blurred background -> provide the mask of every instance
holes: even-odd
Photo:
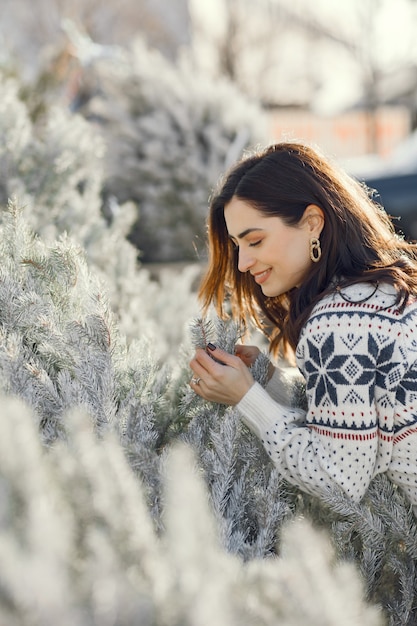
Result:
[[[23,105],[31,125],[30,133],[39,142],[54,144],[53,133],[43,135],[50,113],[58,107],[65,112],[65,124],[71,125],[71,116],[81,117],[100,139],[102,154],[93,153],[103,171],[99,184],[101,211],[109,224],[125,206],[135,207],[127,238],[137,247],[142,263],[178,262],[205,258],[204,223],[209,195],[221,173],[247,148],[284,139],[300,139],[316,145],[379,193],[375,196],[395,219],[399,230],[411,238],[417,235],[417,0],[351,0],[343,2],[328,0],[208,0],[47,0],[27,0],[2,0],[0,27],[1,72],[3,85],[3,142],[22,142],[18,122],[12,139],[10,111],[6,116],[4,100],[11,102],[10,85],[14,84],[14,107]],[[31,171],[31,184],[21,150],[20,160],[2,156],[2,198],[23,190],[35,206],[40,197]],[[78,140],[72,149],[91,166],[91,141],[84,148]],[[82,177],[77,180],[78,190],[86,183]]]

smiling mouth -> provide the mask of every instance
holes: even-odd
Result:
[[[266,281],[272,271],[271,268],[264,271],[253,275],[253,277],[255,281],[257,284],[261,284]]]

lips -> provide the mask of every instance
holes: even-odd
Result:
[[[266,270],[265,271],[254,274],[253,275],[254,279],[257,284],[261,284],[265,282],[267,280],[271,273],[272,269],[270,268]]]

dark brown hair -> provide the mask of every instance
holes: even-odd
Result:
[[[208,221],[209,264],[198,293],[206,310],[213,302],[220,317],[227,317],[229,309],[233,317],[245,325],[252,322],[271,337],[271,351],[277,353],[280,347],[295,349],[301,329],[315,304],[324,294],[335,288],[335,278],[339,287],[358,282],[387,282],[395,286],[398,292],[397,305],[404,307],[411,293],[417,293],[417,248],[398,236],[390,219],[383,209],[372,200],[368,189],[310,147],[296,142],[283,142],[247,155],[228,172],[211,200]],[[322,254],[319,263],[313,263],[301,286],[274,298],[267,297],[248,273],[239,273],[237,252],[229,238],[224,217],[224,207],[234,197],[245,201],[265,215],[279,217],[288,225],[296,227],[308,205],[315,204],[323,210],[325,222],[320,238]]]

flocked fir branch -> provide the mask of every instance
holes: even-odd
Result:
[[[362,589],[354,566],[335,562],[329,543],[306,522],[294,522],[284,528],[281,556],[271,559],[255,559],[246,564],[223,549],[196,456],[185,446],[173,446],[165,458],[163,473],[164,531],[159,535],[155,531],[142,487],[126,460],[122,447],[111,431],[97,439],[84,411],[78,409],[66,415],[67,438],[48,449],[41,445],[31,411],[21,401],[2,396],[3,418],[0,422],[0,514],[2,522],[0,529],[0,612],[2,623],[46,626],[54,624],[77,626],[104,624],[163,626],[213,624],[274,626],[277,622],[289,626],[308,623],[319,626],[382,626],[381,613],[364,602]],[[25,449],[25,454],[15,455],[17,449]]]
[[[145,337],[151,342],[161,361],[175,360],[172,356],[172,346],[181,344],[190,320],[198,312],[192,288],[199,271],[199,264],[164,274],[158,282],[143,268],[139,271],[138,250],[126,239],[136,218],[137,208],[131,203],[120,204],[114,195],[103,197],[106,146],[97,128],[82,117],[62,107],[48,105],[40,119],[32,119],[30,104],[22,99],[22,84],[17,77],[0,81],[0,202],[5,207],[9,199],[15,198],[28,225],[45,243],[53,244],[65,233],[81,248],[94,275],[106,282],[108,300],[121,331],[128,341]],[[175,291],[178,296],[174,303],[172,295]],[[171,322],[175,306],[175,323]],[[147,298],[140,297],[143,292],[148,294]]]

